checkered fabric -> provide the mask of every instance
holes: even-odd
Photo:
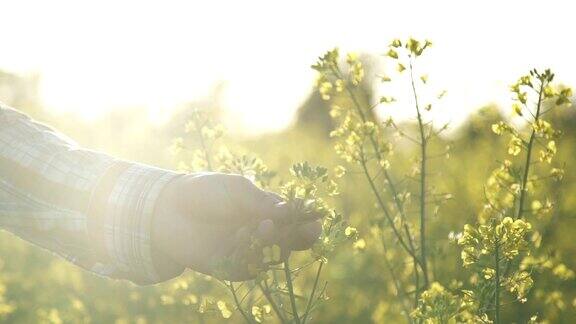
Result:
[[[155,269],[152,257],[150,226],[156,200],[164,186],[178,175],[170,171],[135,163],[119,160],[102,153],[81,148],[69,138],[15,110],[0,103],[0,227],[28,241],[52,251],[78,266],[101,275],[121,279],[127,279],[139,284],[151,284],[164,280]]]

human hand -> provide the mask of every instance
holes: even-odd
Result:
[[[152,224],[152,243],[156,251],[177,264],[207,274],[214,275],[220,271],[219,267],[226,261],[226,271],[218,274],[221,279],[236,281],[251,279],[255,274],[249,265],[263,266],[261,252],[250,248],[255,237],[263,246],[279,245],[285,255],[295,250],[304,250],[310,248],[320,235],[321,226],[320,219],[312,217],[307,222],[295,224],[289,221],[294,215],[294,210],[277,195],[260,189],[244,176],[215,173],[198,175],[185,175],[169,183],[159,198]]]

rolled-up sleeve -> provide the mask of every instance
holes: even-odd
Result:
[[[0,104],[0,227],[26,240],[49,250],[85,269],[112,278],[127,279],[139,284],[151,284],[168,279],[174,273],[164,274],[155,264],[150,227],[157,199],[165,185],[180,175],[170,171],[146,165],[120,160],[99,152],[83,149],[71,140],[54,130],[5,105]]]

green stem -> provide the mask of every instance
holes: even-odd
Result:
[[[293,285],[291,272],[290,270],[288,257],[287,256],[284,260],[284,269],[289,296],[293,314],[293,319],[296,324],[301,324],[301,322],[298,313],[297,306],[295,298],[294,289]]]
[[[499,242],[496,242],[495,251],[495,300],[494,298],[495,306],[495,324],[499,324],[500,322],[500,274],[499,253]]]
[[[232,294],[236,307],[239,311],[243,317],[246,322],[251,324],[253,322],[243,309],[241,303],[240,303],[236,293],[236,291],[232,282],[231,281],[229,285],[227,285]]]
[[[396,188],[395,183],[387,169],[383,168],[384,175],[394,203],[403,220],[403,227],[408,243],[408,247],[396,229],[387,209],[383,203],[381,198],[369,174],[365,165],[363,165],[366,175],[370,183],[371,188],[378,201],[379,206],[383,210],[389,221],[398,240],[405,249],[413,258],[414,270],[414,276],[415,286],[419,288],[419,276],[418,267],[420,267],[424,275],[425,285],[427,288],[428,284],[427,266],[426,265],[425,259],[419,259],[416,254],[416,250],[408,227],[406,214]],[[348,84],[345,88],[350,97],[357,112],[363,122],[367,122],[367,118],[365,115],[361,105],[356,97],[354,92]],[[369,138],[375,153],[379,161],[382,159],[377,142],[372,133]],[[343,79],[339,69],[336,68],[331,70],[338,78]],[[417,306],[419,295],[416,291],[414,298],[414,304]]]
[[[400,243],[408,253],[412,256],[414,263],[414,277],[417,289],[419,285],[419,280],[418,265],[423,271],[425,282],[425,286],[428,287],[428,279],[427,268],[425,260],[425,251],[423,252],[424,259],[419,259],[416,254],[416,250],[414,246],[413,241],[408,228],[406,215],[402,203],[399,198],[397,189],[390,173],[384,167],[383,170],[388,186],[397,209],[404,221],[404,232],[408,242],[408,247],[394,225],[392,218],[384,204],[376,187],[368,171],[364,161],[363,160],[362,166],[367,179],[373,192],[377,199],[379,206],[387,217],[396,236]],[[346,84],[345,88],[350,97],[357,112],[362,122],[366,122],[367,119],[359,102],[350,86]],[[379,161],[382,159],[376,139],[370,133],[369,138],[376,155]],[[331,72],[338,78],[342,80],[342,75],[336,66]],[[418,294],[416,291],[414,298],[415,306],[418,302]]]
[[[369,183],[371,189],[377,200],[378,205],[385,215],[392,229],[400,244],[406,251],[409,255],[413,257],[414,260],[418,260],[418,259],[414,251],[409,248],[404,241],[403,238],[396,227],[395,227],[393,219],[377,189],[375,183],[371,177],[366,165],[366,162],[362,159],[361,164],[364,173]]]
[[[531,132],[529,140],[527,145],[527,149],[526,160],[525,160],[519,200],[517,212],[514,219],[518,219],[522,218],[524,210],[524,203],[528,193],[527,190],[527,183],[528,181],[531,162],[531,157],[535,139],[536,135],[536,130],[535,132],[534,127]],[[545,81],[541,81],[541,82],[538,94],[539,96],[537,104],[536,112],[534,116],[534,123],[537,123],[539,121],[541,114],[541,108],[543,99],[542,95],[545,85]],[[511,268],[511,261],[508,261],[504,270],[504,275],[508,275]]]
[[[527,147],[527,152],[524,169],[519,200],[518,211],[517,209],[516,219],[520,219],[522,217],[524,204],[527,194],[527,184],[529,175],[529,171],[531,162],[531,157],[533,148],[533,144],[536,136],[536,132],[533,127],[531,133]],[[545,86],[545,81],[542,81],[540,87],[536,113],[534,116],[534,123],[538,122],[540,117],[541,107],[543,98],[542,96],[543,90]]]
[[[384,261],[385,265],[390,273],[393,283],[397,292],[397,297],[401,297],[400,295],[405,293],[401,288],[400,281],[397,276],[392,266],[388,260],[386,256],[388,250],[383,236],[381,239],[384,255]],[[412,323],[412,320],[410,316],[410,313],[403,300],[401,298],[399,301],[401,306],[404,311],[407,321],[407,323]],[[416,304],[414,308],[415,309],[418,307],[416,299]]]
[[[325,263],[320,261],[317,272],[316,273],[315,279],[311,293],[307,304],[305,312],[302,318],[302,323],[305,324],[309,315],[311,309],[312,303],[314,299],[320,276],[324,264]]]
[[[421,243],[420,250],[421,254],[420,257],[424,281],[424,290],[428,288],[429,281],[427,265],[426,232],[426,180],[427,142],[427,138],[425,134],[422,116],[419,105],[417,93],[414,80],[412,59],[410,59],[409,67],[410,69],[410,77],[412,90],[415,102],[420,138],[421,159],[420,170],[420,237]]]
[[[258,285],[265,297],[268,301],[276,314],[281,323],[287,323],[281,311],[273,297],[270,293],[268,285],[265,280],[264,282],[265,284],[265,288],[259,281]]]
[[[200,115],[197,110],[196,113],[195,111],[196,116],[194,119],[195,126],[197,133],[204,155],[207,165],[207,167],[209,171],[213,171],[213,169],[209,150],[203,135],[202,132],[202,125],[199,123]]]
[[[383,167],[383,171],[397,209],[404,220],[404,231],[407,237],[408,243],[408,247],[404,242],[401,235],[398,232],[392,222],[391,222],[394,232],[401,244],[414,259],[414,263],[420,265],[421,269],[423,267],[421,261],[417,258],[411,236],[407,224],[407,220],[403,206],[398,197],[398,193],[394,184],[394,182],[389,172]],[[345,88],[350,97],[359,116],[362,122],[366,122],[367,118],[364,113],[362,107],[350,86],[346,84]],[[378,191],[368,173],[365,165],[363,165],[366,175],[371,185],[372,190],[378,201],[380,207],[386,215],[390,222],[392,219],[387,209],[383,203]],[[370,133],[369,138],[375,153],[379,161],[383,159],[379,151],[378,145],[375,138]],[[332,68],[332,72],[337,78],[342,79],[342,75],[338,68]],[[418,272],[415,266],[415,276],[418,276]]]
[[[401,202],[398,198],[398,191],[397,191],[393,180],[388,170],[383,167],[383,171],[390,190],[392,197],[399,212],[405,221],[407,219],[405,213],[404,209]],[[364,113],[362,107],[353,91],[348,84],[345,88],[348,93],[353,103],[355,108],[361,119],[364,123],[368,120]],[[372,134],[370,134],[369,137],[371,143],[378,160],[382,160],[382,157],[378,148],[378,144]],[[333,72],[337,77],[341,79],[342,77],[341,73],[337,70],[333,70]],[[408,232],[407,226],[405,226],[407,233],[408,238],[411,244],[411,237]]]

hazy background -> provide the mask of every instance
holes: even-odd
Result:
[[[71,112],[86,119],[99,118],[112,110],[142,108],[146,111],[148,119],[156,124],[165,122],[174,109],[187,102],[217,99],[226,112],[225,122],[232,130],[255,133],[277,130],[287,126],[293,118],[293,114],[311,90],[315,74],[307,67],[324,51],[333,47],[378,55],[384,52],[391,38],[413,36],[433,40],[435,48],[428,57],[435,64],[427,66],[433,83],[449,90],[438,119],[450,120],[457,125],[472,110],[490,102],[505,104],[508,98],[507,87],[520,74],[532,67],[550,67],[559,72],[562,80],[569,84],[576,84],[576,68],[572,65],[574,42],[568,35],[573,26],[573,4],[567,1],[284,1],[51,1],[7,0],[0,3],[0,24],[1,36],[0,70],[39,77],[39,98],[42,106],[54,113]],[[534,17],[541,17],[542,23],[535,23]]]
[[[431,260],[435,281],[468,280],[469,273],[462,271],[459,248],[448,243],[448,233],[461,231],[464,223],[474,222],[483,205],[483,185],[498,161],[506,158],[507,139],[493,135],[490,125],[511,115],[508,85],[531,69],[552,67],[559,82],[576,87],[575,54],[573,36],[574,7],[567,1],[275,1],[56,1],[4,0],[0,2],[0,99],[67,134],[83,146],[119,157],[172,169],[188,160],[171,155],[169,147],[176,136],[193,141],[183,130],[192,108],[208,110],[234,134],[224,141],[231,149],[260,156],[283,180],[291,164],[305,160],[332,168],[344,162],[335,155],[328,131],[334,126],[326,104],[313,90],[315,74],[309,67],[319,55],[335,46],[360,53],[366,63],[365,100],[375,100],[380,94],[398,97],[397,104],[379,106],[377,113],[402,118],[413,115],[406,80],[399,78],[387,89],[372,88],[373,75],[390,67],[376,61],[393,38],[428,38],[435,44],[418,63],[422,73],[429,73],[429,87],[435,91],[448,90],[447,97],[430,112],[437,121],[452,121],[453,132],[435,142],[432,151],[441,154],[449,144],[453,149],[449,160],[435,158],[431,164],[434,185],[454,196],[429,223],[429,239],[437,250]],[[208,301],[230,300],[224,289],[210,280],[190,272],[180,278],[152,287],[143,288],[93,275],[0,230],[0,323],[223,323],[221,316],[196,312]],[[393,282],[384,270],[378,240],[371,239],[370,228],[379,217],[365,182],[352,171],[340,181],[342,195],[333,202],[366,239],[367,247],[362,253],[345,246],[330,259],[325,276],[330,300],[315,313],[314,323],[398,323],[402,321]],[[576,269],[574,237],[576,201],[576,169],[570,165],[576,155],[576,109],[565,107],[546,117],[565,134],[558,144],[558,164],[566,163],[566,173],[553,222],[541,250],[563,259],[569,269]],[[576,279],[561,281],[547,274],[536,274],[539,286],[526,304],[509,305],[503,314],[504,322],[526,322],[532,314],[543,314],[553,323],[572,323],[576,315]],[[404,177],[418,153],[415,146],[399,147],[392,160],[394,176]],[[312,284],[313,274],[307,272],[298,279],[298,285]],[[397,270],[406,267],[403,256],[390,257]],[[542,189],[558,195],[559,186]],[[240,323],[237,313],[227,323]],[[551,297],[539,289],[555,292]],[[307,258],[307,251],[296,255]]]

